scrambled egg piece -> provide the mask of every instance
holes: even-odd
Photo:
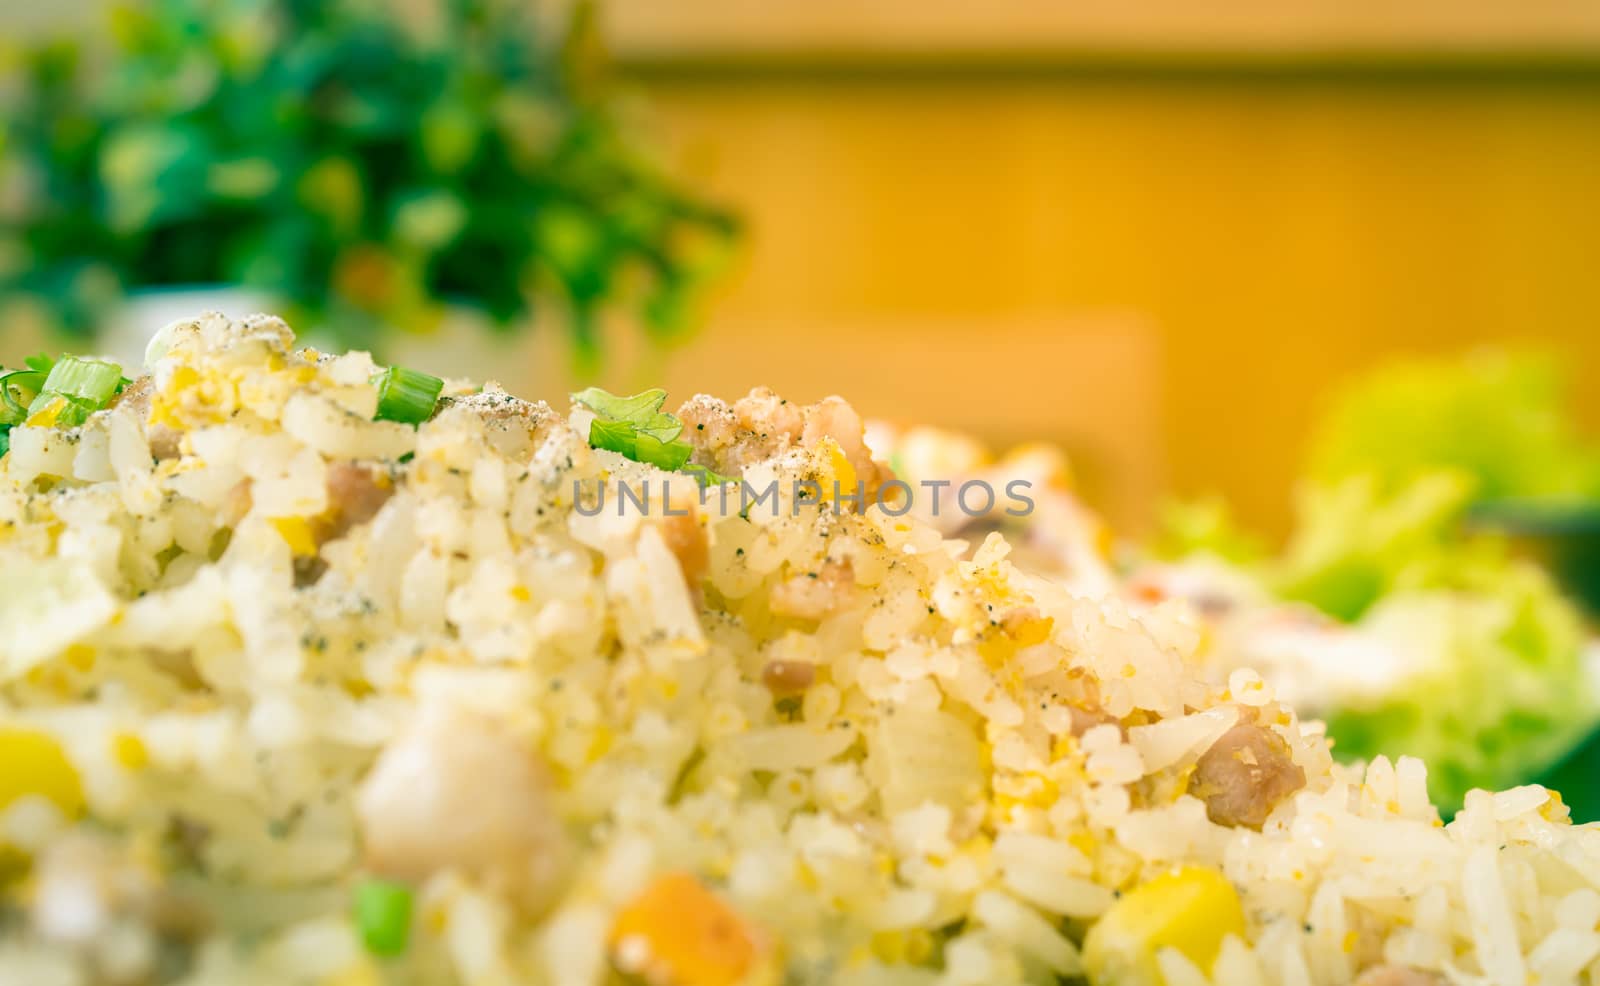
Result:
[[[1238,893],[1222,873],[1210,868],[1191,866],[1165,873],[1124,894],[1091,929],[1085,941],[1084,966],[1093,986],[1165,986],[1155,957],[1163,948],[1174,948],[1201,970],[1209,971],[1228,933],[1244,937],[1244,916]]]

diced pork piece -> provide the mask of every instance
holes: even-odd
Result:
[[[223,502],[221,517],[224,525],[231,528],[237,526],[253,506],[252,481],[247,478],[239,481],[228,492]]]
[[[393,494],[393,483],[385,470],[357,462],[335,462],[329,464],[326,471],[326,488],[331,521],[322,541],[333,540],[344,535],[352,528],[369,522]]]
[[[353,461],[331,462],[326,471],[327,512],[312,524],[312,536],[317,547],[344,537],[350,530],[371,520],[393,494],[393,483],[386,470],[376,466]],[[319,554],[295,558],[295,583],[298,588],[316,584],[327,571],[327,563]]]
[[[815,679],[815,667],[808,663],[797,661],[774,660],[766,663],[762,670],[762,682],[774,695],[780,697],[799,694],[810,688]]]
[[[1242,826],[1259,829],[1277,804],[1306,785],[1304,769],[1294,763],[1287,742],[1265,726],[1252,722],[1235,725],[1199,758],[1188,791],[1205,802],[1208,816],[1216,824],[1232,827]]]
[[[698,509],[692,502],[680,502],[683,498],[674,498],[669,511],[663,510],[658,518],[654,518],[664,542],[678,562],[686,584],[696,599],[709,565],[709,544],[705,526],[700,520]]]
[[[683,437],[695,447],[694,462],[724,474],[737,476],[747,467],[770,459],[793,447],[814,447],[826,437],[836,442],[870,495],[893,475],[887,466],[873,460],[864,440],[865,426],[859,414],[843,399],[830,396],[812,405],[798,405],[781,398],[767,388],[757,388],[731,405],[706,395],[698,395],[680,407],[676,415],[686,424]]]
[[[806,423],[802,436],[802,443],[812,447],[825,437],[832,438],[839,446],[868,495],[874,495],[883,484],[894,478],[893,470],[889,466],[874,459],[865,441],[865,423],[850,404],[838,397],[828,397],[806,409]]]
[[[1081,738],[1088,730],[1098,725],[1107,724],[1117,725],[1120,730],[1122,727],[1118,719],[1098,707],[1089,707],[1072,704],[1067,707],[1072,720],[1070,729],[1072,736]]]
[[[695,447],[694,461],[724,474],[737,475],[746,467],[776,456],[798,438],[803,421],[797,409],[777,400],[770,390],[759,388],[733,405],[706,395],[698,395],[679,407],[677,415],[684,423],[685,429],[682,437]],[[762,421],[756,408],[770,409],[774,405],[785,413],[781,416],[773,415]]]
[[[773,587],[770,598],[770,608],[778,615],[806,619],[820,619],[847,603],[854,587],[854,572],[848,560],[838,561],[829,559],[816,571],[795,574]]]

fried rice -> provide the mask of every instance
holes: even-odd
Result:
[[[789,480],[883,482],[853,410],[837,399],[802,407],[762,391],[730,404],[699,396],[679,412],[700,466],[778,486],[781,509],[718,509],[692,479],[589,446],[591,414],[454,381],[420,426],[375,420],[377,367],[367,355],[298,351],[280,320],[209,315],[170,328],[149,373],[79,428],[16,427],[0,478],[0,984],[535,984],[996,986],[1015,983],[1424,986],[1600,983],[1600,829],[1571,824],[1558,794],[1535,786],[1472,794],[1448,825],[1426,799],[1426,766],[1411,757],[1336,766],[1320,723],[1302,720],[1248,669],[1210,685],[1187,664],[1201,633],[1183,606],[1129,607],[1013,566],[999,533],[970,545],[885,507],[787,495]],[[592,509],[603,483],[644,488],[650,509]]]

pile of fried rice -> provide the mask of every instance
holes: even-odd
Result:
[[[860,418],[838,398],[800,407],[761,390],[732,403],[697,396],[678,411],[699,466],[755,484],[777,483],[782,510],[719,508],[696,481],[588,445],[590,414],[455,381],[420,426],[377,420],[372,358],[297,350],[283,322],[210,315],[172,327],[148,372],[78,429],[16,427],[0,471],[0,984],[404,984],[988,986],[1087,982],[1099,986],[1400,986],[1600,983],[1600,828],[1571,825],[1559,795],[1536,786],[1473,794],[1447,825],[1426,799],[1426,765],[1409,757],[1338,767],[1319,723],[1301,720],[1247,669],[1214,686],[1190,670],[1200,626],[1182,605],[1131,609],[1014,566],[998,533],[970,545],[881,504],[793,497],[789,480],[880,486],[891,474],[864,445]],[[605,483],[631,483],[654,509],[593,509]]]

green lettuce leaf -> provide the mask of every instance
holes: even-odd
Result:
[[[1581,499],[1600,497],[1600,456],[1579,437],[1567,404],[1567,382],[1554,358],[1537,354],[1484,351],[1460,360],[1400,363],[1377,370],[1339,394],[1314,436],[1310,452],[1310,478],[1318,482],[1337,482],[1356,475],[1373,475],[1385,492],[1399,491],[1419,476],[1439,471],[1459,472],[1471,485],[1472,496],[1479,499],[1518,498]]]

